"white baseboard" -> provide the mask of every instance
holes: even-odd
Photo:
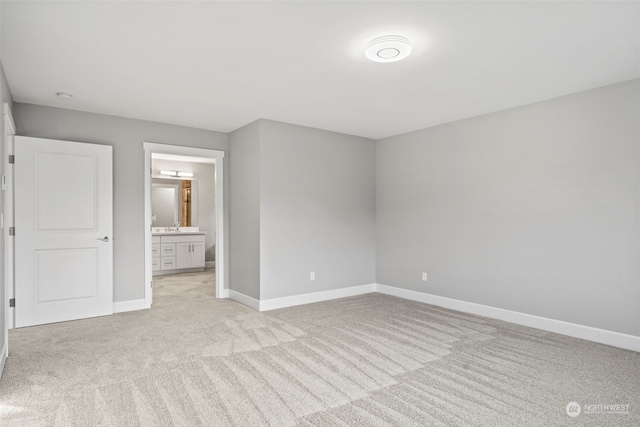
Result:
[[[205,264],[205,268],[215,268],[215,261],[206,261]]]
[[[375,292],[438,306],[454,310],[509,322],[591,341],[640,352],[640,337],[538,316],[465,301],[379,284],[369,284],[358,286],[265,300],[258,300],[231,289],[222,289],[220,298],[230,298],[243,304],[257,311],[266,311],[341,298]],[[112,305],[114,313],[139,310],[145,309],[145,299],[117,302]],[[6,358],[6,350],[2,353]]]
[[[113,302],[113,314],[118,313],[146,309],[146,299],[139,299],[137,300],[133,300],[117,302]]]
[[[304,294],[286,297],[263,300],[259,301],[259,311],[265,311],[294,306],[318,302],[375,292],[376,290],[376,284],[367,284],[365,285],[355,286],[351,287],[325,291]]]
[[[229,294],[229,298],[230,298],[257,311],[260,311],[260,301],[246,295],[230,289],[228,290]]]
[[[2,343],[2,348],[0,351],[0,378],[2,377],[2,373],[3,373],[7,357],[8,357],[8,353],[6,345],[6,341]]]
[[[640,337],[620,333],[558,320],[508,310],[424,293],[380,284],[376,284],[377,292],[415,301],[434,305],[450,309],[505,321],[578,338],[640,352]]]

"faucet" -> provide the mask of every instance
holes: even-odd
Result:
[[[174,222],[172,225],[172,226],[165,227],[165,232],[179,232],[180,222]]]

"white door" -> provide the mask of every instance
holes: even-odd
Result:
[[[19,327],[113,314],[112,179],[112,148],[108,146],[15,136],[15,326]]]

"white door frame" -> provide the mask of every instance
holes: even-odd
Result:
[[[13,227],[14,211],[13,164],[9,164],[9,155],[14,155],[14,147],[15,125],[8,103],[4,103],[3,108],[4,132],[4,157],[3,161],[4,165],[4,174],[6,184],[4,190],[4,222],[3,226],[4,248],[4,290],[6,315],[5,320],[6,329],[14,329],[14,308],[9,306],[9,300],[14,298],[14,241],[9,235],[9,227]],[[8,355],[8,333],[5,336],[5,350]]]
[[[216,280],[216,298],[228,298],[229,292],[227,286],[224,249],[225,245],[224,194],[224,151],[146,142],[143,142],[144,157],[145,195],[144,223],[145,237],[145,308],[150,308],[152,301],[152,236],[151,231],[152,227],[151,214],[151,180],[152,154],[157,153],[214,159],[215,167],[215,214],[216,240],[215,244]]]

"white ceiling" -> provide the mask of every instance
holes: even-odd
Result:
[[[21,1],[2,1],[2,60],[15,101],[123,116],[228,132],[261,117],[373,138],[379,138],[640,77],[640,3],[636,1],[474,2],[408,2],[352,1],[238,2]],[[414,48],[412,56],[399,63],[375,63],[365,59],[364,48],[371,39],[384,34],[400,34],[410,39]],[[73,101],[59,101],[54,94],[61,91],[73,94]]]

